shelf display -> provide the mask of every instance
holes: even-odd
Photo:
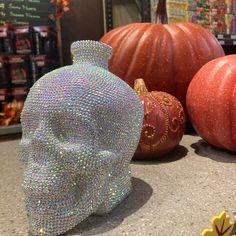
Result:
[[[201,0],[203,1],[191,0],[166,0],[167,10],[168,23],[189,22],[196,23],[200,25],[208,30],[212,33],[216,34],[221,33],[225,33],[230,34],[235,33],[235,26],[236,22],[235,13],[235,1],[222,0],[212,1],[207,1]],[[159,2],[158,0],[151,0],[151,8],[152,22],[156,22],[156,17],[155,10],[156,12],[156,7]]]
[[[0,38],[2,54],[0,57],[0,104],[1,102],[0,110],[2,117],[6,117],[4,106],[13,102],[11,101],[23,102],[26,98],[30,88],[40,77],[54,69],[59,67],[57,48],[57,39],[55,30],[51,27],[45,26],[32,27],[28,26],[19,26],[14,28],[7,26],[1,26],[0,31],[5,33],[0,34]],[[8,125],[13,124],[12,122],[1,122],[0,125]],[[13,123],[17,123],[15,119]]]
[[[30,88],[40,77],[54,69],[59,67],[59,65],[62,61],[61,47],[60,24],[59,20],[65,13],[69,11],[69,0],[50,1],[42,0],[32,1],[29,6],[28,1],[23,0],[19,2],[14,0],[6,1],[4,0],[0,5],[0,15],[1,13],[0,26],[0,107],[1,117],[3,114],[3,108],[6,103],[10,104],[13,100],[24,101]],[[0,133],[3,134],[6,129],[4,127]],[[21,129],[16,128],[17,132]],[[9,133],[13,132],[13,128]]]
[[[60,68],[47,74],[37,81],[37,85],[32,87],[27,98],[22,114],[22,123],[23,135],[20,145],[20,155],[22,160],[27,163],[23,181],[23,186],[26,196],[26,204],[31,234],[36,235],[53,236],[66,232],[94,213],[105,214],[109,212],[128,196],[131,190],[130,161],[138,145],[143,117],[143,106],[139,98],[131,87],[119,78],[108,71],[108,60],[111,56],[112,51],[111,47],[95,41],[79,41],[72,44],[71,49],[73,56],[73,65]]]
[[[150,9],[150,0],[106,0],[104,1],[105,7],[104,5],[105,11],[104,13],[105,17],[105,24],[106,32],[117,27],[128,24],[128,23],[137,22],[150,22],[151,18]]]
[[[170,231],[181,236],[199,234],[209,216],[209,212],[225,207],[231,216],[236,215],[234,200],[234,185],[236,176],[228,176],[235,171],[236,133],[236,55],[225,56],[225,48],[236,50],[236,0],[123,0],[71,1],[72,11],[63,21],[58,20],[69,8],[69,0],[3,0],[0,4],[0,16],[5,15],[0,28],[0,135],[3,156],[0,160],[2,165],[3,201],[3,233],[38,236],[49,236],[91,234],[118,235],[122,234],[171,235]],[[213,218],[211,227],[201,234],[207,234],[215,231],[225,233],[224,225],[229,232],[233,227],[226,213]],[[72,56],[68,50],[72,41],[85,38],[95,40],[76,41],[71,46]],[[19,158],[25,165],[23,169],[19,162]],[[23,17],[13,16],[14,11]],[[30,9],[36,12],[29,15]],[[72,66],[67,58],[73,60]],[[39,17],[31,20],[30,16]],[[130,160],[135,161],[130,167]]]

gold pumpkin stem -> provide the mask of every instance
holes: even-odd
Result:
[[[143,79],[141,78],[137,79],[134,81],[134,89],[136,93],[140,96],[145,95],[148,93],[148,90]]]

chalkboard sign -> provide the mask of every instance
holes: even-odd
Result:
[[[28,26],[29,25],[33,26],[46,25],[51,25],[54,23],[49,19],[49,15],[53,13],[53,6],[50,1],[51,0],[0,0],[0,24],[2,24],[6,22],[7,21],[11,21],[15,26],[19,25],[24,26],[24,25]]]

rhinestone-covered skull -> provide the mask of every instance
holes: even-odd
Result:
[[[29,93],[21,116],[23,134],[20,146],[20,156],[26,164],[26,168],[23,179],[23,186],[26,197],[26,207],[31,231],[33,235],[43,235],[48,236],[58,235],[70,229],[93,213],[101,214],[109,212],[116,206],[129,194],[131,187],[130,161],[138,144],[143,116],[143,107],[139,99],[133,91],[127,84],[107,70],[107,64],[111,54],[111,48],[98,42],[90,41],[80,41],[72,44],[72,51],[74,58],[74,64],[54,71],[44,76],[34,84]]]

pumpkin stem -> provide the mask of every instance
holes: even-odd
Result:
[[[146,95],[148,92],[148,90],[143,79],[141,78],[137,79],[134,81],[134,89],[136,93],[140,96],[142,95]]]
[[[156,23],[165,24],[169,23],[168,22],[167,12],[166,5],[166,0],[159,0],[157,5],[156,14]]]

